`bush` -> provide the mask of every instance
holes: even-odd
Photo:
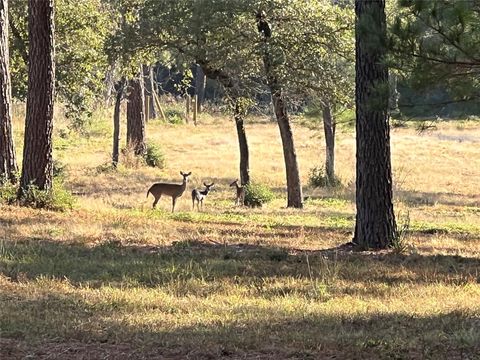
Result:
[[[13,204],[16,200],[18,187],[10,182],[11,181],[5,181],[0,179],[0,202],[4,204]]]
[[[340,187],[342,184],[340,179],[336,176],[335,177],[333,181],[330,181],[330,180],[327,175],[324,167],[320,167],[315,167],[310,170],[309,177],[309,185],[313,187],[332,187],[330,188]]]
[[[38,189],[38,187],[34,185],[29,185],[20,200],[20,202],[23,206],[27,206],[35,208],[40,208],[57,211],[65,211],[69,209],[72,209],[75,202],[75,198],[69,191],[65,189],[63,183],[56,179],[54,179],[52,190],[47,191]]]
[[[165,166],[165,157],[163,153],[159,147],[155,145],[151,144],[147,144],[146,153],[145,151],[144,157],[145,161],[148,166],[161,168],[162,170]]]
[[[265,203],[270,202],[274,197],[273,192],[266,186],[262,184],[250,183],[245,186],[245,205],[252,207],[261,207]]]
[[[165,109],[165,116],[167,120],[168,123],[173,124],[183,124],[184,122],[184,116],[183,112],[175,108]]]

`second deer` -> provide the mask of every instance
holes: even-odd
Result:
[[[230,184],[230,187],[236,186],[236,198],[235,205],[242,205],[243,207],[245,200],[245,188],[243,185],[239,185],[238,182],[240,180],[236,179],[235,181]]]
[[[182,196],[186,188],[188,178],[191,174],[191,172],[187,173],[183,173],[182,170],[180,173],[183,177],[183,181],[181,184],[163,183],[156,183],[151,186],[147,192],[147,199],[150,192],[153,195],[155,199],[152,207],[154,208],[160,199],[162,195],[171,196],[172,200],[172,212],[173,214],[177,198]]]
[[[194,211],[195,205],[195,200],[197,203],[197,210],[200,211],[199,204],[201,204],[202,211],[203,209],[203,201],[204,199],[208,194],[210,190],[214,185],[214,182],[209,185],[205,183],[202,184],[206,187],[205,188],[204,190],[200,190],[196,189],[192,190],[192,208]]]

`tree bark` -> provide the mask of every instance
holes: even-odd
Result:
[[[264,52],[263,59],[268,85],[272,95],[272,100],[275,114],[279,127],[283,148],[284,158],[286,170],[287,190],[288,194],[287,207],[303,208],[303,198],[298,165],[292,130],[287,110],[286,101],[284,97],[282,87],[275,72],[275,66],[272,59],[272,55],[269,50],[269,41],[271,34],[270,27],[263,13],[257,13],[257,24],[259,32],[264,36]]]
[[[326,153],[325,166],[327,178],[330,185],[335,185],[336,180],[335,175],[335,135],[336,125],[332,118],[331,107],[327,104],[322,108],[324,129],[326,148]]]
[[[388,70],[383,61],[386,51],[386,33],[385,0],[355,0],[356,20],[356,147],[357,151],[356,164],[356,203],[357,209],[354,242],[364,249],[372,248],[377,249],[387,248],[391,244],[396,232],[396,225],[393,206],[389,122],[388,117]]]
[[[54,0],[29,0],[28,6],[29,10],[28,26],[29,30],[29,55],[27,104],[22,173],[21,178],[19,196],[21,196],[30,183],[42,190],[50,190],[52,186],[53,174],[52,147],[53,116],[54,106],[54,76],[55,72],[54,59]]]
[[[206,77],[204,72],[202,68],[198,63],[196,66],[195,87],[195,93],[197,96],[197,109],[198,113],[202,113],[202,107],[204,102],[205,96]]]
[[[145,133],[144,95],[142,76],[141,75],[129,81],[129,91],[127,107],[127,147],[134,150],[135,155],[139,156],[144,154],[146,150]]]
[[[250,183],[249,157],[249,152],[247,139],[244,124],[244,111],[242,111],[242,106],[238,103],[238,99],[235,99],[234,110],[234,116],[239,144],[240,154],[240,174],[241,184],[244,185]]]
[[[157,118],[157,115],[155,105],[155,101],[153,97],[153,92],[155,91],[153,73],[153,66],[147,65],[143,65],[143,72],[144,78],[143,76],[145,87],[144,85],[144,89],[145,109],[143,113],[148,114],[148,118],[149,119],[145,118],[146,121]]]
[[[16,160],[12,129],[11,93],[11,85],[9,67],[8,29],[8,4],[7,0],[0,0],[0,182],[3,180],[8,180],[15,183],[18,169]]]
[[[120,110],[121,102],[123,95],[125,83],[125,78],[123,78],[115,85],[116,93],[116,97],[115,102],[113,122],[114,122],[113,141],[112,164],[115,167],[117,167],[119,160],[119,154],[120,132]]]

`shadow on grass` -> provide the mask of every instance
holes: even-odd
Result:
[[[0,319],[3,337],[0,358],[18,358],[7,356],[16,353],[19,359],[28,356],[40,359],[130,358],[135,359],[213,359],[217,358],[240,359],[333,359],[475,359],[480,353],[480,324],[474,312],[454,311],[428,316],[417,316],[408,314],[356,313],[337,315],[322,311],[288,310],[282,308],[237,304],[235,308],[236,315],[232,317],[218,309],[218,316],[224,320],[202,322],[198,321],[185,325],[181,323],[174,325],[162,319],[171,316],[168,306],[160,304],[146,312],[145,316],[156,313],[156,317],[131,321],[122,303],[108,303],[111,299],[97,302],[87,301],[79,294],[48,291],[33,298],[16,294],[15,301],[4,303],[3,313],[8,314]],[[18,339],[8,343],[5,339]]]
[[[378,282],[387,285],[419,283],[433,283],[462,284],[479,281],[480,258],[445,255],[401,255],[390,253],[357,253],[346,250],[342,247],[324,250],[306,251],[248,244],[223,244],[191,240],[174,243],[168,246],[152,246],[124,245],[116,241],[106,241],[95,246],[38,240],[22,241],[11,241],[5,240],[0,243],[0,274],[14,280],[42,278],[66,278],[73,284],[95,286],[109,285],[114,286],[142,286],[153,287],[194,280],[213,282],[220,279],[234,279],[247,284],[254,283],[259,279],[288,278],[325,281],[326,275],[331,283],[338,280]]]
[[[448,192],[432,192],[410,191],[401,190],[395,192],[395,197],[399,199],[406,204],[410,206],[433,206],[437,204],[452,206],[459,206],[480,207],[480,196],[472,196]]]

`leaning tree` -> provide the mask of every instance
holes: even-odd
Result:
[[[392,177],[388,109],[389,92],[388,81],[388,71],[385,61],[387,46],[385,6],[385,0],[355,0],[356,24],[356,163],[356,205],[357,209],[354,242],[364,249],[372,248],[380,249],[390,246],[396,234],[396,226],[392,195]]]

